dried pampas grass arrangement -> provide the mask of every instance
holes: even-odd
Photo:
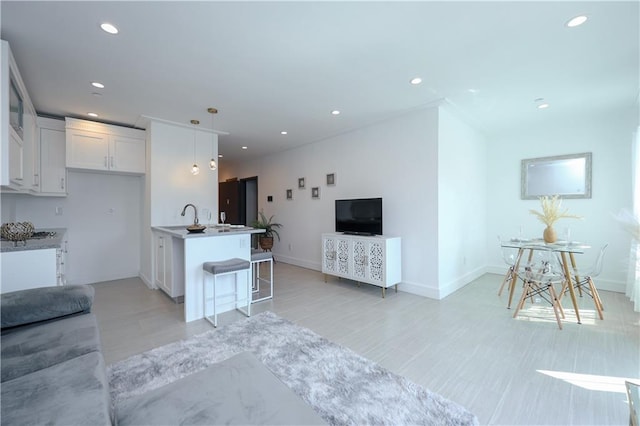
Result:
[[[540,200],[542,207],[542,213],[532,209],[531,208],[530,213],[534,214],[539,220],[549,227],[553,226],[555,222],[562,218],[571,218],[580,219],[583,217],[576,215],[568,214],[568,209],[562,210],[562,199],[557,195],[555,195],[550,198],[546,196],[541,197]]]

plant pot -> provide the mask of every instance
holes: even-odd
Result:
[[[273,246],[273,237],[266,237],[262,236],[260,237],[259,238],[259,244],[262,249],[271,251],[271,249]]]
[[[555,229],[551,226],[547,226],[544,231],[543,234],[543,238],[546,243],[553,243],[557,241],[557,235]]]

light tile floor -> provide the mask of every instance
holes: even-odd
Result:
[[[252,313],[269,310],[351,349],[383,366],[463,405],[475,413],[483,424],[628,425],[628,411],[623,378],[640,378],[640,314],[633,312],[630,301],[622,294],[602,291],[601,295],[605,309],[605,321],[597,320],[591,299],[585,296],[580,301],[583,324],[576,324],[569,308],[562,332],[558,329],[550,307],[534,305],[523,311],[519,319],[512,319],[512,311],[506,309],[506,298],[496,296],[501,276],[487,274],[441,301],[429,299],[402,292],[389,291],[383,300],[379,288],[329,277],[327,284],[322,273],[281,263],[275,265],[275,299],[252,305]],[[94,307],[100,326],[105,357],[108,364],[155,347],[213,329],[205,320],[183,323],[182,305],[176,304],[160,291],[148,289],[138,278],[95,284],[96,296]],[[242,319],[242,313],[230,312],[219,316],[220,325]]]

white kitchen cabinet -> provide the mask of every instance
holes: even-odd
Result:
[[[398,284],[401,280],[401,237],[371,236],[358,236],[339,233],[324,233],[322,237],[322,272],[327,275],[333,275],[378,286],[383,288],[383,298],[385,294],[384,289]]]
[[[39,184],[35,195],[46,196],[67,196],[67,182],[66,159],[65,153],[66,143],[64,121],[38,117],[39,141],[39,155],[40,159]]]
[[[40,182],[41,195],[66,195],[67,175],[65,160],[65,150],[66,140],[64,131],[53,130],[52,129],[40,129],[40,156],[41,160],[40,169],[41,184]]]
[[[154,261],[155,265],[154,270],[154,284],[177,302],[184,301],[184,281],[179,275],[181,268],[179,264],[183,252],[182,245],[175,242],[172,236],[165,233],[154,231]]]
[[[0,40],[0,179],[0,184],[3,190],[26,192],[32,190],[38,179],[36,170],[38,160],[33,158],[36,153],[36,133],[35,110],[27,92],[12,54],[7,42]]]
[[[1,277],[0,292],[4,293],[21,290],[58,285],[57,272],[57,249],[51,248],[52,249],[29,250],[0,253],[1,265]]]
[[[66,285],[67,281],[66,274],[66,265],[68,250],[68,243],[66,239],[62,243],[61,248],[56,249],[56,273],[57,285],[61,286]]]
[[[9,186],[15,189],[21,189],[24,179],[24,156],[23,141],[18,137],[17,133],[10,129],[9,140],[9,161],[8,165],[9,179]]]
[[[66,118],[66,167],[75,169],[132,174],[144,174],[146,166],[146,153],[145,132],[141,130],[70,118]]]

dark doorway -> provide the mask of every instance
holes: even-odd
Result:
[[[225,212],[226,216],[225,223],[250,225],[257,217],[258,205],[257,176],[238,180],[237,178],[232,179],[219,183],[219,212]]]

